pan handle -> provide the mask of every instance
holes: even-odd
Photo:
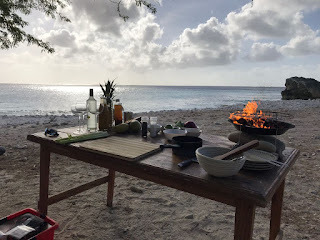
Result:
[[[178,164],[178,166],[181,170],[182,169],[192,164],[193,162],[197,161],[196,158],[190,158],[192,159],[188,159],[183,161]]]
[[[181,146],[176,144],[162,144],[164,145],[160,145],[161,150],[162,149],[167,148],[181,148]]]

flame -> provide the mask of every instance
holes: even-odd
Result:
[[[242,112],[238,111],[234,113],[231,113],[229,118],[233,121],[234,124],[242,125],[241,120],[245,122],[250,122],[250,125],[257,128],[265,128],[270,129],[270,127],[269,126],[265,126],[266,119],[272,117],[270,116],[265,114],[261,111],[262,110],[258,111],[258,106],[261,102],[251,101],[253,102],[248,102],[248,103],[244,108]]]

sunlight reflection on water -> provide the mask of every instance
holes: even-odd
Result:
[[[115,98],[119,98],[124,107],[125,111],[140,112],[165,110],[215,108],[225,105],[231,105],[239,103],[245,103],[252,100],[281,100],[281,91],[285,88],[225,87],[179,87],[157,86],[117,86]],[[0,84],[0,115],[54,115],[71,114],[70,108],[73,103],[80,102],[85,102],[89,95],[89,88],[94,88],[94,95],[98,103],[102,92],[100,86],[57,86]]]

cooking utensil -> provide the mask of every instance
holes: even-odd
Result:
[[[258,140],[254,140],[245,144],[230,151],[226,153],[215,157],[216,160],[223,160],[229,157],[232,157],[248,150],[259,145],[259,141]]]
[[[177,136],[172,138],[172,143],[174,144],[168,144],[160,145],[160,148],[164,149],[165,148],[172,148],[172,152],[176,155],[181,156],[191,157],[195,157],[195,152],[197,148],[202,147],[202,139],[198,137],[188,136]]]
[[[178,164],[178,167],[182,169],[192,164],[193,162],[198,163],[199,163],[196,157],[189,159],[183,161]]]
[[[275,120],[272,120],[273,125],[277,127],[269,128],[260,128],[252,127],[241,124],[234,123],[233,120],[229,119],[228,121],[232,123],[237,130],[248,133],[248,134],[267,135],[281,135],[291,128],[295,128],[295,125],[288,123]]]

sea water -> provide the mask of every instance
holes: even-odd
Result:
[[[123,105],[125,111],[140,112],[144,112],[164,110],[176,110],[212,108],[218,108],[226,105],[241,104],[245,104],[249,101],[256,100],[265,101],[263,100],[275,101],[281,99],[281,92],[285,88],[263,87],[228,87],[206,86],[116,86],[115,98],[119,98]],[[0,84],[0,115],[15,115],[19,116],[26,115],[63,115],[61,114],[71,115],[71,105],[78,102],[85,103],[89,95],[89,89],[93,88],[95,97],[98,101],[103,92],[99,86],[64,86],[32,85]]]

